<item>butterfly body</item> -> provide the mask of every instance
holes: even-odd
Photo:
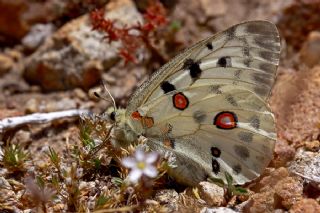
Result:
[[[161,153],[172,153],[176,159],[176,167],[169,172],[179,181],[189,185],[193,185],[210,177],[225,179],[224,172],[228,172],[234,177],[235,183],[241,184],[249,181],[259,176],[272,158],[274,143],[276,138],[273,114],[266,103],[276,76],[276,70],[279,62],[280,42],[278,31],[272,23],[264,21],[250,21],[235,26],[197,43],[177,56],[152,75],[150,79],[137,89],[129,102],[127,109],[122,109],[115,112],[115,126],[114,133],[116,140],[120,142],[122,146],[134,142],[141,135],[145,136],[150,148]]]

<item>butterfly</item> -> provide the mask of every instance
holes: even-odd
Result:
[[[256,178],[261,174],[272,158],[276,138],[274,117],[267,103],[270,92],[275,81],[280,54],[280,37],[275,25],[266,21],[248,21],[231,27],[199,42],[179,54],[157,71],[135,91],[130,100],[126,109],[115,109],[110,112],[109,117],[114,123],[113,134],[118,144],[124,146],[135,142],[139,136],[147,137],[147,144],[151,149],[159,152],[172,154],[176,160],[176,166],[168,172],[179,182],[189,185],[194,185],[211,177],[225,180],[225,172],[231,174],[235,184],[243,184]]]

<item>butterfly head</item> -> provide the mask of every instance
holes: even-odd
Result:
[[[114,107],[109,107],[106,112],[109,121],[116,126],[122,121],[125,114],[125,110],[123,109],[118,109]]]
[[[128,119],[126,119],[126,110],[124,109],[119,109],[112,107],[111,107],[107,109],[106,113],[110,122],[113,126],[112,133],[112,137],[114,140],[114,144],[115,146],[124,147],[128,146],[128,145],[137,140],[138,136],[132,129],[131,125],[128,123]]]
[[[110,112],[109,115],[110,121],[115,122],[116,116],[116,111],[114,110]]]

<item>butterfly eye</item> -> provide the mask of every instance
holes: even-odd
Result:
[[[116,115],[115,111],[112,111],[109,116],[112,121],[115,121],[115,115]]]

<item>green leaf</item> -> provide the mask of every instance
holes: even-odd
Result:
[[[209,177],[208,180],[217,185],[221,187],[225,187],[225,184],[223,180],[219,178],[217,178]]]
[[[55,188],[59,188],[60,183],[59,179],[57,175],[53,175],[52,178],[51,182]]]
[[[80,132],[80,138],[82,142],[82,145],[85,147],[89,146],[90,149],[91,147],[91,149],[95,147],[95,143],[91,136],[92,129],[87,126],[88,125],[83,125],[82,127],[81,125]]]
[[[178,20],[174,20],[170,23],[169,28],[173,31],[179,31],[181,29],[182,25],[180,21]]]
[[[4,166],[9,169],[16,170],[23,170],[24,166],[24,162],[28,159],[29,156],[27,152],[22,149],[19,145],[11,144],[12,145],[7,145],[4,149],[3,157],[2,161]]]
[[[101,160],[97,158],[96,158],[94,159],[93,160],[95,169],[98,170],[101,168]]]
[[[106,204],[106,203],[110,198],[111,197],[107,197],[104,195],[100,195],[97,199],[95,204],[96,208],[99,207],[101,207]]]
[[[232,185],[233,183],[233,178],[229,173],[225,172],[225,175],[228,185]]]
[[[111,180],[112,183],[118,186],[121,186],[123,182],[123,180],[121,178],[117,177],[113,177]]]
[[[236,195],[243,195],[248,193],[247,189],[240,187],[235,187],[234,192],[232,192]]]
[[[52,163],[57,167],[59,167],[60,163],[60,159],[57,153],[53,148],[49,147],[49,153],[46,153],[49,157]]]
[[[39,187],[43,189],[44,189],[45,185],[45,183],[44,179],[40,176],[36,176],[36,182]]]

